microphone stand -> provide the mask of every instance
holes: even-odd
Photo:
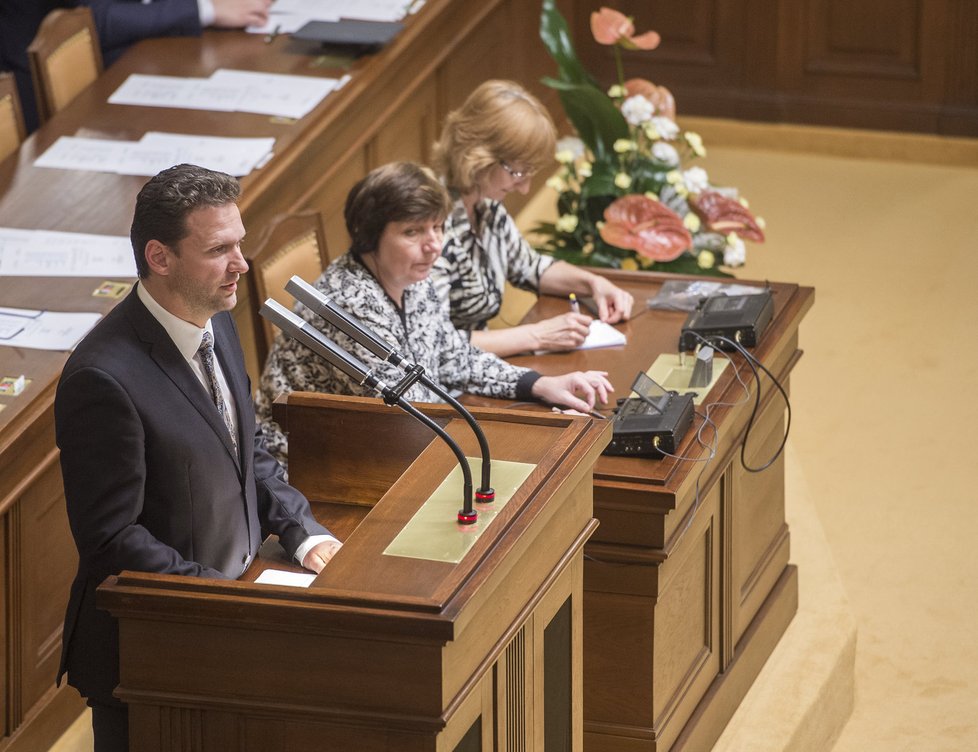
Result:
[[[385,404],[399,407],[428,427],[448,444],[462,468],[463,480],[463,508],[457,512],[457,521],[463,525],[471,525],[477,521],[477,513],[473,508],[473,485],[471,471],[467,459],[459,446],[439,424],[419,411],[403,397],[403,393],[422,376],[423,369],[417,367],[411,371],[394,386],[390,387],[360,360],[337,345],[313,326],[272,299],[267,299],[260,310],[260,315],[279,327],[284,332],[354,380],[359,385],[375,391],[383,397]]]
[[[425,374],[420,366],[408,362],[399,352],[396,346],[388,342],[365,324],[333,301],[332,297],[324,294],[301,278],[293,275],[284,289],[310,309],[378,357],[410,373],[416,369],[421,373],[417,379],[456,410],[472,429],[478,441],[482,456],[481,487],[476,490],[475,496],[478,503],[491,503],[495,498],[495,492],[491,485],[491,463],[488,443],[483,431],[471,413],[444,389]]]

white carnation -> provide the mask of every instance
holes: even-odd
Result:
[[[676,167],[679,163],[679,155],[676,149],[671,145],[660,141],[652,145],[651,154],[655,159],[669,167]]]
[[[621,107],[622,114],[628,123],[634,126],[638,126],[652,118],[655,109],[653,104],[648,99],[641,95],[635,95],[625,100]]]
[[[727,244],[724,250],[724,265],[730,267],[735,267],[742,266],[746,260],[746,246],[743,240],[733,233],[727,236]]]
[[[652,117],[651,122],[662,139],[673,140],[678,136],[680,131],[679,127],[674,121],[667,117],[663,116]]]
[[[555,151],[558,153],[565,150],[570,152],[573,156],[574,161],[585,155],[585,147],[583,142],[580,138],[573,136],[568,136],[557,140]]]
[[[688,169],[683,172],[683,179],[687,189],[691,193],[700,193],[706,190],[709,186],[709,181],[707,172],[702,168],[697,166]]]

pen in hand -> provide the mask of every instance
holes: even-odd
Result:
[[[580,306],[575,293],[571,292],[569,295],[570,308],[573,313],[580,313]]]
[[[266,44],[271,44],[274,40],[279,34],[281,30],[281,25],[276,25],[272,31],[266,35],[264,40]]]

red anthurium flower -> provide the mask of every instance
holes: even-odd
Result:
[[[715,191],[708,191],[690,198],[690,204],[695,212],[710,230],[724,234],[735,232],[743,239],[758,242],[764,242],[764,234],[751,212],[738,201]]]
[[[626,97],[640,95],[652,102],[656,109],[656,115],[663,115],[675,121],[676,110],[674,97],[666,87],[656,85],[646,79],[634,78],[624,82],[624,88],[626,92]]]
[[[591,14],[590,23],[593,36],[598,43],[606,45],[612,45],[617,44],[627,49],[639,49],[648,50],[655,49],[661,41],[659,34],[653,30],[634,37],[635,29],[631,19],[618,11],[603,6],[600,10]]]
[[[615,200],[604,212],[605,221],[600,230],[600,235],[605,242],[620,248],[634,250],[643,256],[661,262],[674,260],[692,245],[692,237],[679,216],[663,204],[644,195],[630,194]]]

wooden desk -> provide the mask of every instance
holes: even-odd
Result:
[[[294,394],[289,396],[286,420],[293,430],[324,438],[329,452],[290,458],[327,525],[335,507],[356,507],[363,519],[309,590],[128,572],[101,585],[98,601],[120,620],[121,677],[118,693],[130,706],[131,748],[146,752],[229,749],[296,752],[312,749],[466,752],[513,750],[582,750],[581,683],[583,545],[597,525],[592,516],[593,463],[610,438],[610,426],[582,419],[487,410],[478,416],[500,459],[536,466],[457,564],[384,552],[456,463],[453,453],[426,428],[374,399]],[[443,405],[427,410],[473,457],[479,448],[468,426]],[[453,504],[446,527],[456,530]],[[372,437],[372,443],[355,442],[357,436]]]
[[[595,514],[601,525],[585,549],[585,749],[589,752],[656,752],[709,749],[722,731],[797,609],[797,571],[789,562],[789,533],[784,514],[784,457],[762,473],[750,474],[741,465],[740,450],[754,397],[746,403],[729,367],[710,394],[708,400],[738,403],[712,412],[720,431],[717,454],[700,477],[703,463],[601,456],[595,468]],[[638,371],[645,371],[660,353],[675,352],[685,313],[645,310],[645,300],[656,292],[665,275],[619,272],[606,274],[635,295],[638,316],[621,328],[629,339],[626,347],[512,359],[550,375],[576,369],[606,369],[622,398]],[[753,352],[788,390],[790,373],[800,357],[797,327],[814,300],[814,290],[791,284],[773,284],[776,316]],[[757,466],[770,459],[783,437],[784,403],[765,375],[762,380],[762,401],[745,457],[749,465]],[[528,317],[529,321],[566,311],[567,300],[542,297]],[[707,452],[696,443],[693,430],[685,437],[676,454],[701,460]],[[467,398],[472,404],[493,404],[486,400]]]
[[[205,76],[222,67],[336,77],[347,71],[322,66],[318,51],[281,36],[269,46],[260,35],[209,31],[200,38],[151,39],[134,47],[84,93],[28,139],[17,154],[0,163],[0,226],[128,235],[135,195],[147,178],[35,168],[32,162],[63,134],[134,140],[151,130],[220,135],[275,136],[275,156],[266,166],[243,179],[241,208],[247,229],[256,238],[269,218],[280,212],[313,208],[323,212],[332,253],[338,254],[347,248],[340,214],[347,189],[372,167],[397,158],[426,159],[443,115],[488,77],[516,78],[537,91],[546,60],[536,35],[538,6],[518,0],[429,0],[396,40],[380,54],[356,61],[347,87],[329,95],[314,112],[296,123],[253,115],[108,105],[106,99],[132,73]],[[25,375],[32,381],[21,397],[0,397],[0,582],[0,663],[8,680],[0,688],[0,750],[48,748],[82,708],[73,690],[53,688],[64,609],[76,562],[65,514],[52,414],[55,387],[67,354],[0,347],[0,377]],[[112,303],[90,297],[102,279],[0,278],[0,306],[107,312]],[[253,351],[257,305],[246,285],[241,286],[235,314],[253,380],[260,369]]]

